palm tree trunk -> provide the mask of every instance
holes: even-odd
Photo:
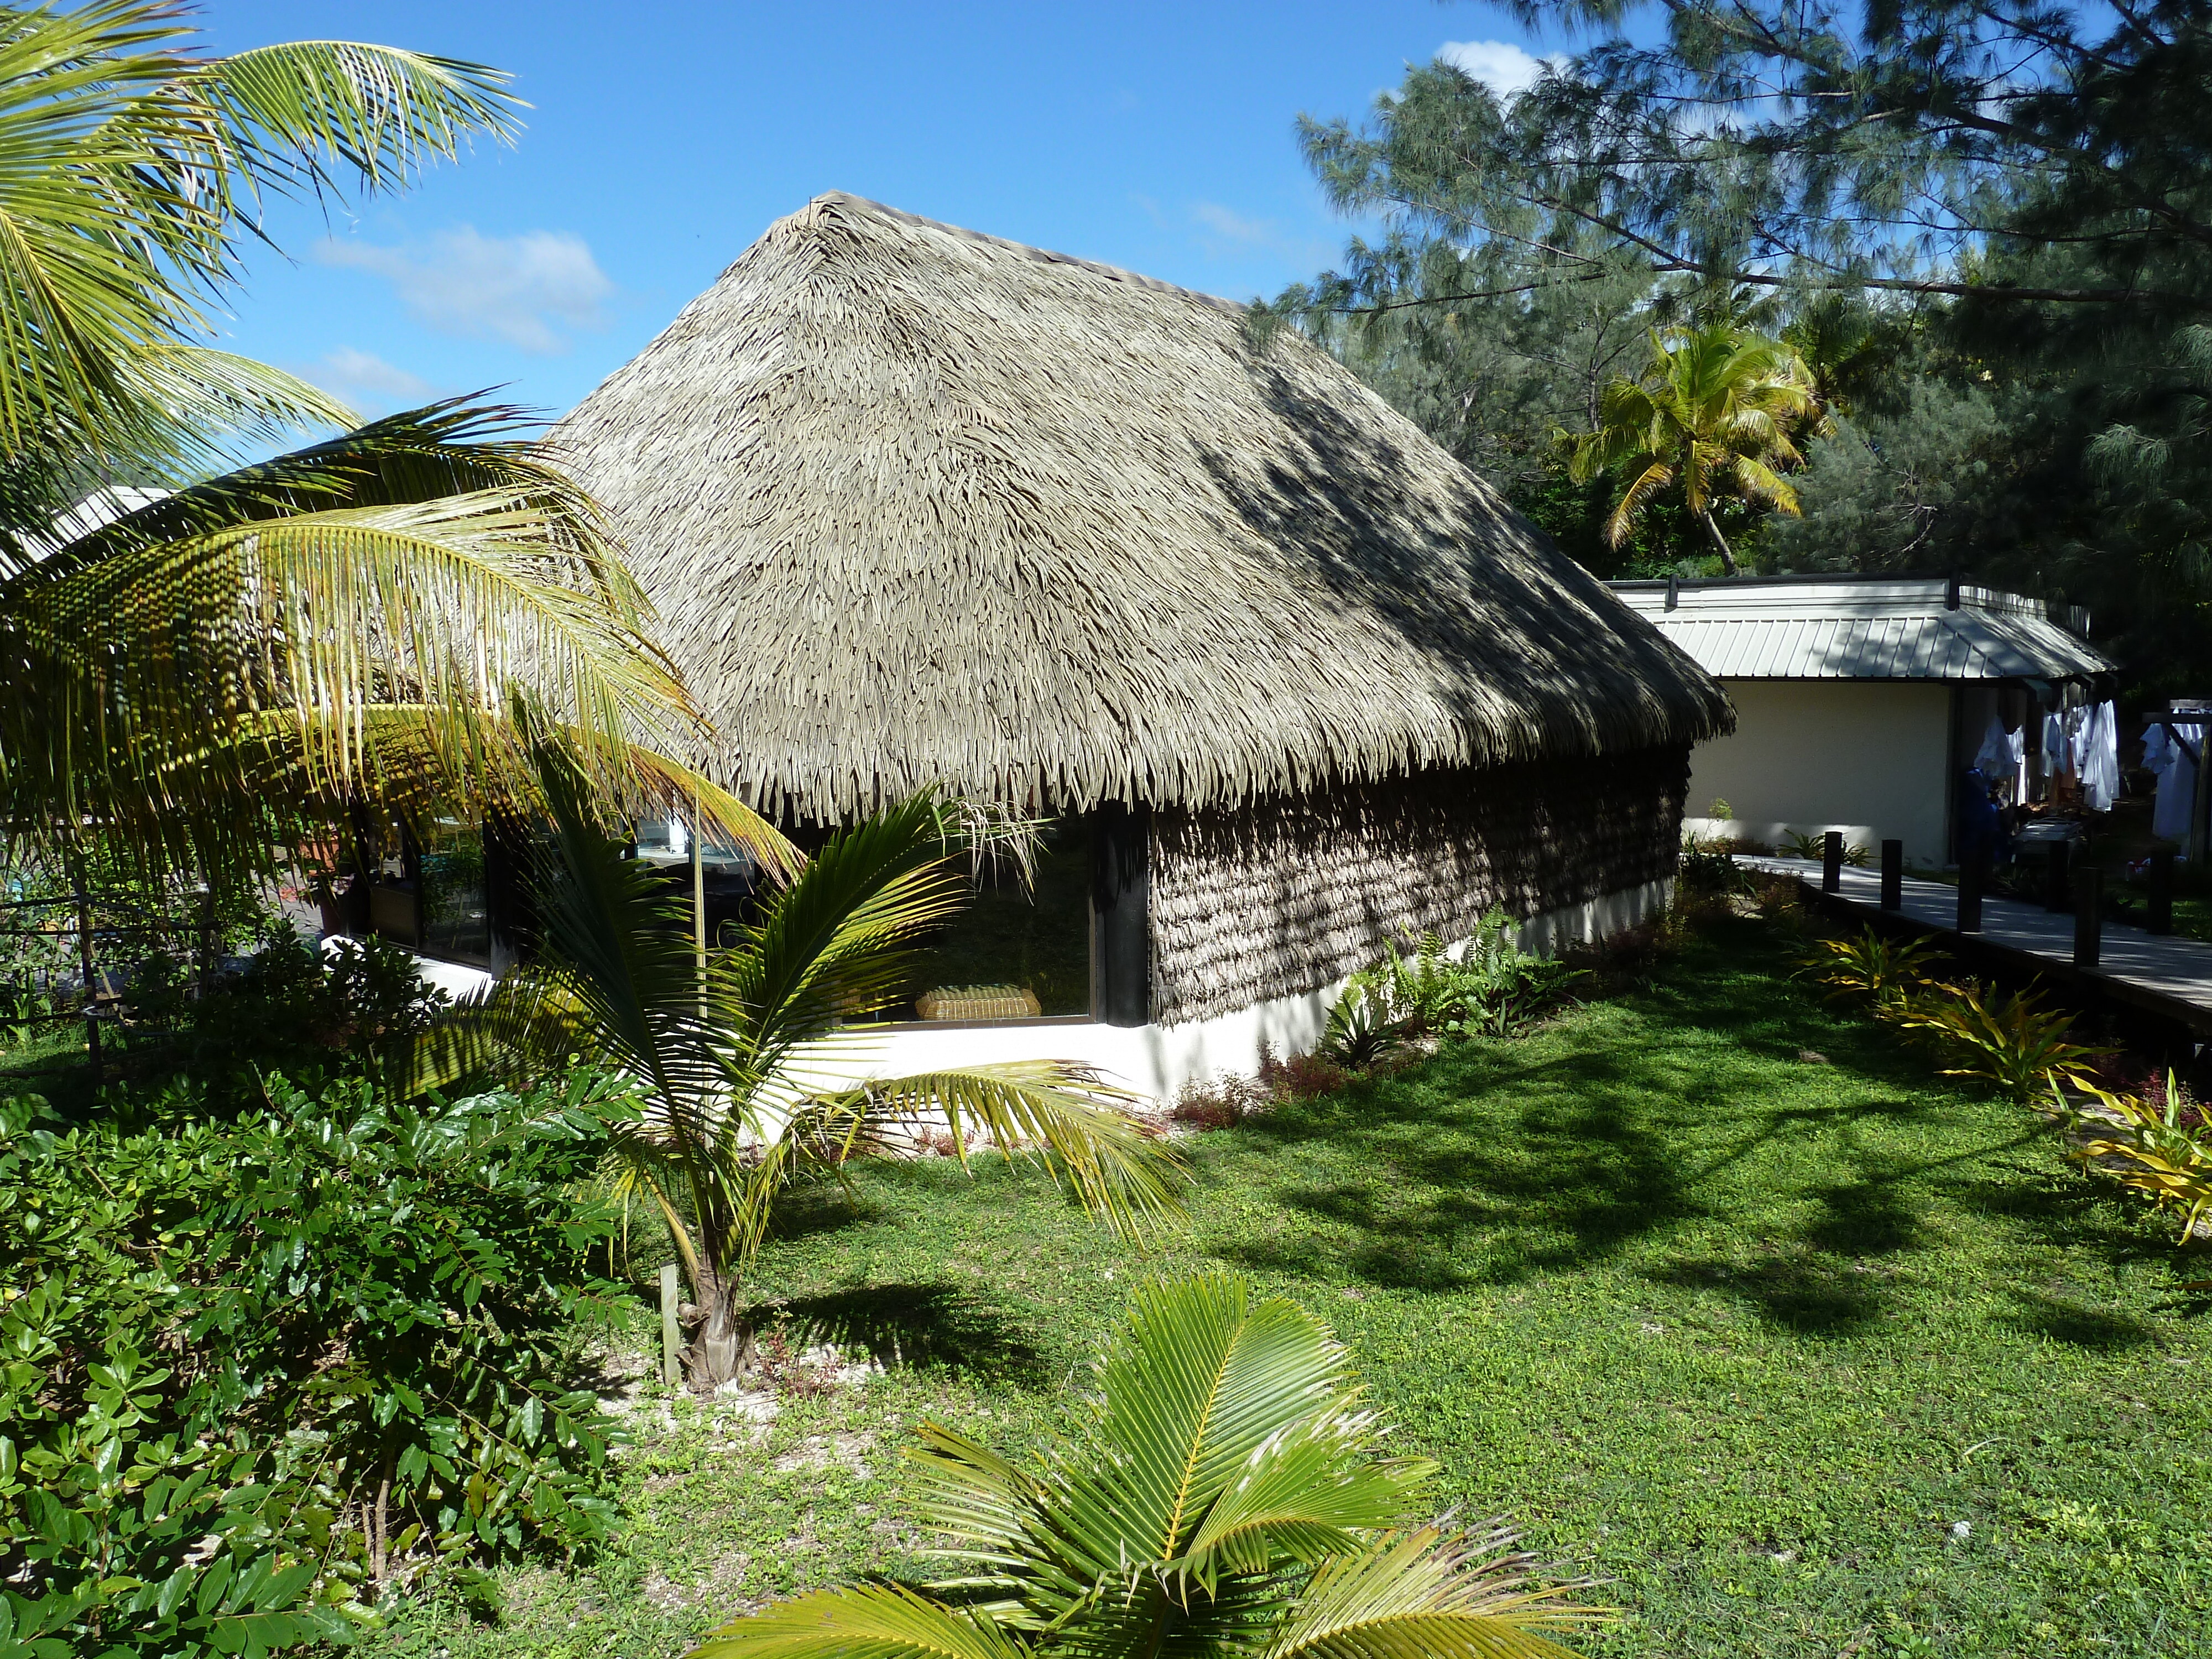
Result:
[[[1699,517],[1723,562],[1724,575],[1730,576],[1740,574],[1739,568],[1727,543],[1710,508],[1700,512]]]
[[[735,1276],[720,1272],[702,1261],[697,1296],[701,1321],[686,1348],[683,1361],[687,1382],[696,1391],[708,1392],[728,1382],[750,1376],[757,1358],[753,1331],[740,1307],[741,1281]]]

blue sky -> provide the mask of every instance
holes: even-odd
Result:
[[[1392,0],[1360,3],[902,5],[514,0],[209,0],[202,21],[214,50],[314,36],[373,40],[492,64],[514,72],[528,125],[514,149],[484,149],[406,195],[330,210],[288,204],[268,221],[289,259],[257,252],[225,344],[303,374],[370,413],[503,383],[507,398],[557,415],[635,354],[773,221],[824,189],[844,189],[925,215],[1241,299],[1270,293],[1333,262],[1348,228],[1328,212],[1295,149],[1295,116],[1354,114],[1449,42],[1479,74],[1527,74],[1537,44],[1489,5]]]

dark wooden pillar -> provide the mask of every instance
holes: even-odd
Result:
[[[528,830],[522,822],[503,814],[493,812],[486,814],[483,830],[484,849],[484,880],[489,971],[498,977],[526,957],[535,919],[530,902]]]
[[[1092,920],[1092,1017],[1108,1024],[1132,1027],[1151,1023],[1149,896],[1150,809],[1109,802],[1100,808],[1094,821]]]

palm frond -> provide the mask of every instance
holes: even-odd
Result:
[[[690,1659],[1024,1659],[1028,1650],[1014,1635],[1000,1629],[985,1613],[956,1611],[897,1586],[864,1585],[817,1592],[777,1604],[710,1632],[690,1653]]]
[[[1602,1615],[1563,1600],[1574,1587],[1533,1588],[1528,1577],[1528,1559],[1513,1551],[1511,1533],[1502,1528],[1474,1539],[1425,1529],[1381,1539],[1360,1554],[1340,1558],[1323,1566],[1265,1652],[1264,1659],[1569,1659],[1571,1652],[1540,1632],[1589,1624]]]
[[[945,1122],[964,1167],[969,1138],[980,1135],[1012,1156],[1034,1156],[1056,1181],[1065,1179],[1085,1207],[1125,1237],[1141,1237],[1148,1230],[1181,1218],[1182,1161],[1170,1146],[1127,1114],[1138,1097],[1108,1085],[1091,1068],[1060,1060],[1031,1060],[951,1068],[866,1084],[794,1103],[778,1141],[777,1155],[793,1162],[833,1165],[880,1141],[886,1127],[908,1128],[921,1120],[939,1119]]]
[[[718,966],[714,988],[717,1009],[732,1036],[732,1064],[745,1076],[763,1080],[781,1069],[801,1045],[818,1041],[841,1023],[866,1018],[889,1004],[909,980],[918,950],[929,932],[958,913],[968,894],[957,862],[962,846],[958,817],[934,792],[924,792],[833,836],[789,884],[771,911]]]
[[[1243,1279],[1217,1273],[1147,1286],[1135,1295],[1129,1322],[1101,1367],[1102,1401],[1096,1437],[1109,1454],[1067,1480],[1066,1532],[1083,1540],[1102,1566],[1121,1560],[1172,1561],[1185,1556],[1215,1503],[1271,1437],[1312,1419],[1342,1416],[1348,1412],[1349,1382],[1346,1355],[1322,1325],[1282,1297],[1253,1305]]]
[[[371,191],[404,189],[434,161],[456,158],[477,134],[509,143],[520,131],[520,100],[506,90],[508,75],[481,64],[357,42],[317,40],[278,43],[204,63],[177,78],[176,94],[205,110],[225,155],[249,187],[343,187],[349,180]]]
[[[1789,516],[1800,516],[1800,507],[1796,490],[1788,480],[1761,461],[1746,457],[1735,459],[1730,469],[1738,493],[1750,500],[1760,501]]]
[[[0,659],[0,781],[16,815],[65,823],[88,812],[121,826],[169,813],[186,821],[249,782],[297,799],[380,799],[392,791],[386,758],[400,755],[456,782],[499,769],[520,776],[521,737],[505,716],[516,686],[573,733],[604,782],[662,792],[689,785],[780,868],[791,863],[782,840],[714,787],[664,759],[641,763],[639,749],[667,750],[698,720],[678,681],[644,635],[650,618],[585,502],[525,457],[456,439],[501,413],[446,408],[368,430],[158,501],[0,579],[8,648]],[[420,498],[417,489],[492,479],[465,493]]]
[[[1632,533],[1635,520],[1674,483],[1678,473],[1674,466],[1656,459],[1649,461],[1627,483],[1605,523],[1604,534],[1608,545],[1620,546]]]
[[[473,135],[510,137],[515,106],[495,70],[385,48],[334,42],[292,43],[217,59],[193,52],[182,15],[161,0],[98,0],[67,10],[11,9],[0,15],[0,453],[14,457],[64,442],[85,447],[80,459],[122,471],[164,470],[191,448],[189,431],[144,382],[140,359],[159,347],[194,345],[210,329],[209,300],[236,280],[235,236],[259,231],[237,208],[265,190],[385,189],[407,183],[431,161],[457,155]]]

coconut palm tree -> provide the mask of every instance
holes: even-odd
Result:
[[[916,948],[966,902],[969,857],[1022,828],[994,827],[933,793],[916,795],[830,837],[726,948],[702,956],[687,927],[688,913],[609,830],[596,790],[562,733],[542,731],[532,740],[544,815],[533,896],[535,956],[431,1039],[419,1084],[479,1070],[542,1073],[580,1054],[640,1082],[647,1102],[643,1121],[617,1140],[616,1158],[665,1218],[691,1284],[698,1321],[684,1363],[694,1386],[712,1387],[750,1369],[752,1336],[744,1316],[746,1272],[767,1234],[774,1200],[797,1182],[836,1171],[854,1158],[913,1148],[921,1131],[942,1124],[965,1164],[972,1138],[1034,1159],[1113,1227],[1129,1234],[1179,1216],[1180,1160],[1123,1109],[1131,1098],[1082,1066],[1054,1060],[970,1066],[855,1085],[838,1079],[867,1048],[850,1028],[898,1001],[915,970]]]
[[[1736,560],[1713,514],[1716,501],[1734,498],[1796,516],[1796,494],[1779,470],[1801,461],[1791,431],[1819,414],[1809,378],[1791,349],[1731,322],[1704,328],[1650,334],[1650,361],[1638,380],[1614,380],[1601,394],[1597,430],[1571,441],[1570,475],[1580,483],[1609,472],[1620,481],[1620,493],[1602,529],[1608,544],[1617,547],[1630,536],[1637,520],[1658,500],[1677,490],[1689,514],[1702,526],[1728,574],[1737,574]]]
[[[1358,1403],[1343,1351],[1323,1325],[1283,1297],[1255,1304],[1241,1279],[1214,1274],[1146,1287],[1098,1366],[1098,1390],[1073,1439],[1027,1469],[935,1423],[921,1426],[919,1483],[924,1526],[950,1540],[936,1596],[888,1583],[809,1593],[720,1627],[693,1651],[704,1659],[1025,1659],[1031,1654],[1285,1659],[1558,1659],[1568,1651],[1545,1635],[1597,1616],[1562,1599],[1565,1587],[1536,1588],[1504,1523],[1452,1533],[1412,1518],[1431,1462],[1377,1457],[1377,1425]]]
[[[218,58],[192,52],[181,13],[154,0],[100,0],[68,10],[0,6],[0,831],[67,860],[93,836],[153,867],[221,873],[264,869],[292,827],[369,800],[408,811],[430,793],[527,777],[506,714],[514,687],[574,729],[608,784],[661,786],[673,769],[652,758],[696,723],[678,678],[646,641],[650,613],[587,498],[514,438],[514,411],[457,404],[418,410],[253,466],[219,468],[221,459],[304,425],[357,426],[350,411],[290,375],[204,346],[212,307],[237,280],[239,244],[260,236],[258,208],[273,195],[395,189],[477,137],[510,138],[516,109],[496,70],[389,48],[338,42],[294,42]],[[703,802],[774,861],[781,841],[718,792],[702,788]],[[64,511],[89,492],[99,511]]]

